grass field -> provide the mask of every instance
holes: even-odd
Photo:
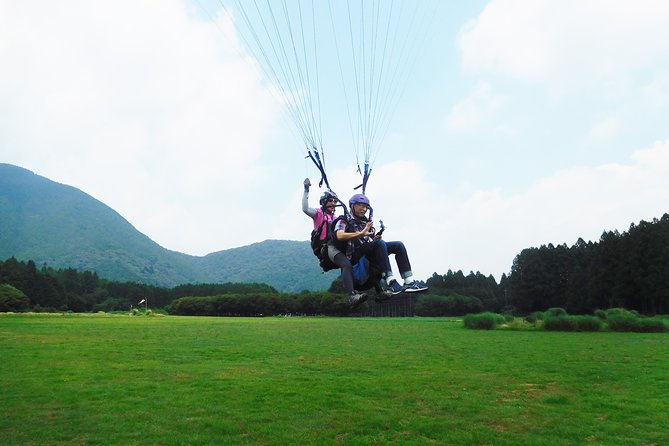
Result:
[[[462,322],[444,318],[278,318],[137,317],[100,315],[0,315],[0,445],[340,445],[669,445],[669,334],[603,333],[578,333],[463,329]]]

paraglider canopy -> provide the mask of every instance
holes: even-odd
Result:
[[[292,122],[306,149],[306,155],[318,169],[321,177],[319,184],[332,191],[327,177],[323,130],[323,111],[346,115],[358,171],[363,179],[358,187],[364,193],[383,139],[388,130],[392,116],[426,35],[438,2],[403,0],[218,0],[231,15],[245,48],[255,59],[267,79],[271,81],[288,117]],[[324,91],[343,100],[345,106],[337,112],[329,101],[323,103]]]

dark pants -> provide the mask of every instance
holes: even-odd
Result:
[[[344,253],[338,252],[332,260],[334,264],[338,266],[341,270],[341,274],[343,282],[343,285],[347,293],[350,294],[354,291],[354,287],[352,273],[352,266],[350,261]]]
[[[366,256],[369,261],[380,267],[384,275],[390,274],[392,271],[389,258],[389,254],[394,254],[397,265],[401,276],[406,272],[411,271],[411,267],[406,249],[402,241],[395,241],[387,242],[381,239],[368,243],[363,244],[356,248],[354,255],[356,262],[361,256]]]

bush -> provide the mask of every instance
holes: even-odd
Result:
[[[430,317],[449,316],[460,316],[472,313],[483,311],[483,305],[479,298],[474,297],[458,295],[457,294],[446,296],[428,294],[419,297],[416,302],[415,313],[418,316]]]
[[[607,315],[605,311],[600,309],[598,309],[594,311],[594,315],[598,318],[603,321],[607,319]]]
[[[505,321],[504,317],[498,314],[488,312],[476,314],[469,314],[464,317],[464,327],[472,329],[488,329],[486,330],[494,329],[498,325],[504,323]]]
[[[571,317],[574,321],[575,325],[575,329],[578,331],[598,331],[602,329],[603,324],[602,320],[594,316],[575,316]]]
[[[535,322],[528,322],[526,317],[525,319],[514,318],[514,320],[507,322],[501,327],[508,330],[519,330],[536,329]]]
[[[638,323],[638,318],[631,314],[616,314],[612,315],[607,312],[607,323],[610,330],[620,332],[630,332],[637,331]]]
[[[544,317],[544,313],[542,312],[533,312],[525,317],[525,321],[532,324],[536,324],[537,321],[543,321]]]
[[[0,312],[19,312],[26,311],[30,304],[29,298],[20,290],[8,284],[0,284]]]
[[[231,316],[271,316],[283,314],[323,315],[338,316],[350,313],[350,304],[345,296],[328,293],[305,293],[295,294],[257,293],[255,294],[229,294],[206,297],[183,297],[174,301],[169,308],[170,314],[183,315]]]
[[[555,308],[549,308],[545,313],[545,317],[558,317],[567,316],[568,314],[566,310],[562,308],[558,307],[553,307]]]
[[[634,312],[626,310],[627,309],[616,307],[618,308],[612,308],[608,309],[605,311],[606,317],[607,319],[613,317],[624,316],[622,317],[638,318],[639,315],[638,312]]]
[[[629,312],[625,315],[619,315],[608,318],[608,326],[610,330],[620,332],[643,332],[647,333],[654,332],[665,332],[669,330],[665,323],[661,320],[657,319],[653,319],[639,318],[634,316],[634,313]]]
[[[598,331],[602,328],[603,323],[599,318],[592,316],[556,316],[552,317],[549,317],[544,320],[544,329],[551,331]]]
[[[573,318],[564,316],[547,316],[544,320],[543,329],[550,331],[576,331],[576,324]]]
[[[639,319],[637,322],[637,329],[636,331],[648,333],[655,332],[655,333],[660,332],[666,332],[669,330],[662,320],[656,319]]]

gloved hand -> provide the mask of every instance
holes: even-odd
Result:
[[[304,187],[305,191],[308,191],[311,185],[310,179],[308,178],[307,177],[304,181]]]

